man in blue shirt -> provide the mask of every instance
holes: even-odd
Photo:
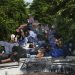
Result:
[[[57,35],[55,38],[54,42],[55,40],[55,42],[50,44],[51,46],[51,50],[49,50],[48,55],[56,58],[59,57],[64,57],[65,53],[64,55],[64,51],[63,47],[64,49],[62,40],[61,36]]]

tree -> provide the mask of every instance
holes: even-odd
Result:
[[[73,30],[75,29],[75,25],[73,24],[75,24],[74,19],[75,21],[75,14],[74,16],[75,10],[75,0],[33,0],[33,2],[30,8],[31,11],[33,15],[34,15],[37,20],[39,20],[39,22],[48,24],[52,24],[56,25],[56,28],[57,32],[58,32],[64,37],[65,41],[69,40],[69,38],[75,37],[74,32],[72,35]]]
[[[27,15],[26,11],[27,13],[26,8],[27,4],[22,0],[0,0],[0,37],[1,35],[0,40],[8,39],[9,35],[15,32],[16,27],[17,27],[21,24],[25,23],[26,21]]]

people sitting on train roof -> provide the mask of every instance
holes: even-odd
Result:
[[[63,45],[62,38],[58,36],[58,37],[55,38],[55,44],[54,45],[50,51],[51,52],[49,52],[52,57],[64,57],[65,54],[64,53]]]
[[[8,55],[12,53],[12,50],[13,46],[18,46],[18,43],[16,42],[13,41],[15,40],[6,40],[8,41],[2,40],[4,41],[0,41],[0,46],[3,46],[5,50],[5,54],[9,54]]]
[[[0,60],[0,64],[4,63],[13,62],[19,62],[19,58],[23,57],[27,57],[26,54],[26,52],[22,47],[18,46],[14,46],[12,49],[13,53],[12,51],[12,54],[9,55],[8,58],[2,59]]]
[[[33,43],[30,43],[29,46],[29,51],[30,55],[36,55],[36,51],[35,46]]]
[[[45,54],[46,57],[50,56],[51,46],[50,44],[44,44]]]
[[[39,58],[41,58],[45,56],[45,52],[44,48],[40,48],[37,53],[36,57]]]
[[[20,33],[15,36],[17,36],[17,40],[18,44],[22,47],[26,45],[28,41],[28,32],[21,29]]]

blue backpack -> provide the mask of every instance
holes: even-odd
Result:
[[[53,57],[59,57],[64,56],[64,50],[60,48],[53,48],[55,49],[51,50],[50,55]]]

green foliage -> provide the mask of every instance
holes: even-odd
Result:
[[[26,11],[27,13],[26,8],[27,4],[22,0],[0,0],[0,37],[1,35],[0,40],[4,40],[8,39],[9,35],[13,33],[14,33],[15,29],[21,24],[26,22],[27,15]]]
[[[75,21],[74,23],[75,19],[75,0],[33,0],[33,2],[30,8],[31,13],[34,15],[37,20],[39,20],[39,22],[44,23],[51,24],[49,25],[53,24],[57,26],[56,27],[57,32],[59,32],[63,37],[65,41],[69,40],[70,38],[74,38],[75,37],[74,33],[75,34],[73,31],[75,30]]]

